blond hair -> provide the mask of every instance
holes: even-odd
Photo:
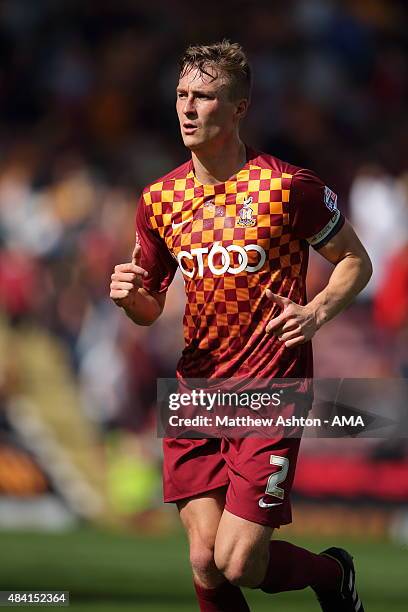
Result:
[[[196,68],[201,73],[214,80],[220,73],[228,79],[230,98],[234,100],[244,98],[249,99],[250,97],[252,80],[251,69],[244,51],[239,43],[233,43],[225,39],[220,42],[207,45],[192,45],[188,47],[180,59],[180,76],[183,76],[192,69]],[[216,76],[208,72],[209,67],[216,72]]]

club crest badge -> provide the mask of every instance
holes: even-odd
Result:
[[[256,220],[253,216],[254,211],[251,205],[253,201],[252,195],[244,198],[241,210],[239,212],[240,219],[238,220],[237,224],[241,226],[247,227],[251,227],[256,225]]]

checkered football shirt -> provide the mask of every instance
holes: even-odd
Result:
[[[264,333],[267,322],[281,311],[264,295],[267,288],[300,304],[306,304],[305,285],[309,245],[320,249],[343,225],[345,220],[337,208],[337,197],[313,172],[291,165],[267,154],[247,150],[247,164],[225,183],[204,186],[195,177],[191,160],[150,185],[143,191],[137,210],[136,228],[137,238],[142,248],[141,265],[150,273],[143,286],[150,292],[166,292],[179,266],[185,282],[186,306],[183,320],[185,345],[177,370],[178,378],[291,378],[312,376],[312,351],[310,342],[288,349],[273,336]]]

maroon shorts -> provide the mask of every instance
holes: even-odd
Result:
[[[163,474],[164,502],[174,502],[190,498],[221,487],[227,487],[225,507],[230,513],[256,523],[277,528],[292,521],[290,495],[301,438],[285,438],[269,439],[248,437],[239,439],[222,438],[218,439],[177,439],[167,438],[163,440],[164,461]]]

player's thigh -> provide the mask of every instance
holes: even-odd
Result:
[[[187,533],[190,544],[197,542],[206,548],[214,548],[215,540],[221,518],[224,510],[226,494],[226,487],[223,487],[195,496],[191,498],[177,501],[177,505],[182,523]]]

